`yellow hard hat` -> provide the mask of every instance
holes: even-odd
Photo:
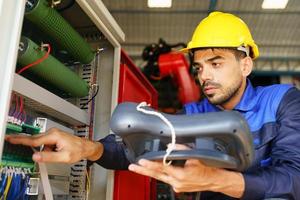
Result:
[[[259,50],[252,37],[248,27],[241,19],[236,16],[232,14],[220,12],[212,12],[209,16],[202,20],[194,31],[192,39],[188,44],[187,48],[180,50],[183,52],[188,52],[188,51],[196,48],[217,47],[250,47],[250,56],[254,59],[259,56]]]

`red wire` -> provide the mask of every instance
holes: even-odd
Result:
[[[20,101],[20,107],[19,112],[17,116],[18,121],[22,115],[23,111],[24,108],[22,107],[24,106],[23,103],[23,97],[21,96],[19,97]]]
[[[11,99],[10,102],[10,109],[9,116],[13,116],[14,111],[15,113],[16,107],[15,105],[13,111],[11,109],[13,103],[15,99],[15,93],[12,93]]]
[[[24,115],[24,119],[22,119],[22,122],[26,123],[27,118],[26,113],[24,108],[22,118]]]
[[[20,112],[21,112],[20,115],[21,116],[17,118],[20,119],[22,123],[23,122],[26,122],[27,117],[26,114],[24,107],[25,107],[24,100],[22,96],[20,96],[20,99],[22,103],[22,108]]]
[[[48,48],[47,52],[44,56],[32,63],[25,66],[18,71],[17,74],[20,74],[29,68],[40,63],[46,59],[46,57],[47,59],[50,53],[51,49],[51,48],[50,44],[47,44],[47,48]]]
[[[15,112],[18,112],[19,107],[18,109],[19,106],[18,104],[19,104],[18,100],[18,96],[16,94],[16,104],[15,108],[16,108],[13,114],[13,117],[16,118],[17,117],[17,113]]]

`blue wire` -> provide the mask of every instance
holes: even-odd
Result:
[[[20,181],[21,175],[19,174],[18,173],[15,177],[14,192],[12,196],[12,199],[14,200],[17,198],[15,197],[19,195],[18,194],[20,191]]]
[[[25,195],[27,186],[26,182],[27,174],[26,177],[22,178],[22,175],[20,178],[20,182],[19,186],[24,186],[19,188],[19,193],[17,197],[16,196],[15,200],[21,199],[22,200],[26,197],[24,197]]]
[[[14,187],[16,180],[16,178],[15,173],[13,173],[11,182],[8,193],[7,192],[7,196],[6,199],[9,200],[13,200],[14,191],[15,185]]]
[[[0,188],[0,196],[1,198],[3,194],[5,189],[7,179],[7,175],[4,173],[3,173],[1,178],[3,179],[1,179],[2,181]]]
[[[20,194],[22,188],[21,187],[22,176],[23,175],[19,174],[18,182],[18,186],[16,191],[17,191],[16,196],[17,198],[19,193]]]
[[[23,188],[20,187],[18,190],[19,191],[17,197],[14,199],[17,200],[21,197],[23,196]],[[22,181],[22,177],[20,177],[19,181],[20,179],[20,183],[19,186],[22,186],[22,184],[24,188],[25,181]]]

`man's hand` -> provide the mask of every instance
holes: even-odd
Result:
[[[236,198],[240,198],[243,194],[245,185],[243,177],[240,173],[212,167],[207,166],[203,164],[198,160],[194,159],[187,160],[183,167],[174,166],[170,165],[169,166],[165,165],[161,162],[145,160],[146,159],[141,159],[138,163],[138,165],[132,163],[129,167],[129,170],[137,173],[143,175],[151,177],[169,184],[173,187],[174,191],[178,193],[181,192],[188,192],[207,191],[220,192],[225,194]]]
[[[39,162],[49,162],[70,163],[74,163],[79,161],[83,159],[87,159],[93,161],[97,160],[102,156],[103,150],[103,145],[100,143],[91,141],[84,138],[78,137],[55,128],[51,128],[45,133],[33,136],[17,135],[7,135],[5,139],[9,142],[13,144],[20,144],[33,147],[38,147],[44,145],[43,151],[39,152],[35,152],[32,157],[34,161]]]

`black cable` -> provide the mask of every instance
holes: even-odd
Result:
[[[173,48],[181,46],[184,48],[187,46],[186,44],[181,42],[182,43],[173,44],[169,44],[170,47]]]
[[[97,88],[95,93],[92,97],[92,98],[87,101],[86,103],[81,106],[81,109],[84,109],[85,106],[89,104],[89,102],[91,102],[97,95],[99,91],[99,85],[97,85]]]
[[[70,0],[69,4],[64,7],[60,8],[57,9],[58,12],[61,12],[70,8],[75,4],[75,0]]]

